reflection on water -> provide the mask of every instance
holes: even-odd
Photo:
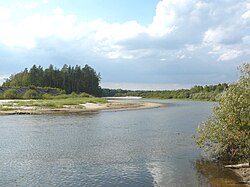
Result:
[[[197,160],[195,164],[195,167],[197,171],[198,177],[199,175],[200,186],[206,186],[207,180],[211,185],[213,187],[239,187],[246,186],[238,182],[242,180],[239,176],[238,176],[231,170],[223,167],[222,165],[216,164],[217,163],[201,160]],[[205,185],[204,183],[205,181]]]
[[[110,187],[115,186],[168,186],[172,187],[201,186],[209,186],[208,181],[212,183],[210,177],[202,169],[202,164],[193,166],[196,159],[200,159],[200,153],[197,149],[194,143],[193,134],[199,123],[210,115],[213,104],[209,102],[179,101],[165,101],[172,104],[167,107],[135,111],[103,112],[93,114],[81,115],[47,115],[13,116],[0,116],[0,186],[106,186]]]

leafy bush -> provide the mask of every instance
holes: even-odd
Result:
[[[66,94],[66,92],[67,91],[63,90],[58,89],[59,93],[62,94]]]
[[[7,89],[9,90],[5,90],[3,94],[3,97],[6,99],[14,99],[18,98],[18,94],[16,90],[14,89]]]
[[[74,92],[72,92],[69,96],[73,98],[76,97],[78,97],[78,94]]]
[[[249,162],[250,148],[250,98],[250,64],[244,64],[242,71],[243,74],[237,82],[233,84],[221,95],[219,103],[214,109],[214,116],[210,118],[205,122],[198,129],[197,140],[197,144],[213,157],[225,161],[235,163],[244,161]]]
[[[30,85],[29,88],[34,90],[35,88],[36,90],[36,86],[32,85]]]
[[[54,96],[50,94],[46,94],[48,93],[42,95],[42,99],[52,99]]]
[[[27,90],[23,96],[23,98],[28,99],[34,99],[39,97],[39,95],[37,91],[35,90]]]
[[[80,94],[79,97],[85,97],[86,98],[87,97],[88,98],[92,96],[84,92]]]

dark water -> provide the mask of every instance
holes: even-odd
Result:
[[[0,116],[0,186],[105,186],[109,187],[116,186],[168,186],[172,187],[201,186],[210,186],[212,170],[200,160],[200,153],[195,146],[193,135],[199,123],[204,120],[210,115],[213,103],[209,102],[187,101],[160,101],[174,104],[167,107],[135,111],[103,112],[93,114],[77,115],[53,115],[7,116]],[[220,172],[219,168],[214,167]]]

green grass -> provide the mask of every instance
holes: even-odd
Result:
[[[5,106],[28,106],[26,107],[35,106],[39,107],[56,108],[62,108],[66,105],[76,105],[90,103],[105,103],[109,102],[101,98],[89,97],[75,97],[69,98],[71,97],[61,98],[56,97],[53,99],[43,99],[39,100],[21,101],[15,101],[10,103],[6,103],[2,105]]]
[[[17,110],[17,108],[13,108],[3,107],[5,108],[1,107],[0,106],[0,111],[8,111]]]

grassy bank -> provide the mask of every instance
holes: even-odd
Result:
[[[85,94],[81,94],[79,95],[75,94],[71,94],[69,95],[62,95],[56,96],[46,95],[45,94],[44,99],[28,100],[12,100],[8,102],[4,102],[4,100],[1,102],[0,107],[0,111],[7,111],[20,109],[24,109],[33,107],[40,108],[68,108],[70,107],[81,108],[81,105],[88,103],[93,103],[97,104],[99,103],[101,104],[109,102],[105,100],[105,99],[93,97],[89,95]]]

